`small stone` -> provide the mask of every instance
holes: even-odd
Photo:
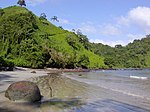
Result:
[[[78,74],[78,76],[82,76],[82,74]]]
[[[31,73],[36,73],[36,71],[32,71]]]
[[[41,100],[41,96],[40,91],[38,87],[35,83],[27,81],[19,81],[21,82],[16,82],[10,85],[6,91],[5,94],[5,98],[6,96],[9,100],[16,101],[31,102],[41,101],[39,100]]]

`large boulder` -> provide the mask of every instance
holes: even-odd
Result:
[[[5,93],[5,97],[9,98],[9,100],[16,101],[31,102],[35,102],[41,100],[41,96],[40,91],[38,87],[35,83],[27,81],[19,81],[21,82],[16,82],[10,85],[6,91]]]

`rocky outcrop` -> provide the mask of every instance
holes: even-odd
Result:
[[[10,85],[6,91],[5,94],[5,98],[6,96],[9,100],[16,101],[31,102],[35,102],[41,100],[41,96],[40,91],[38,87],[35,83],[27,81],[19,81],[21,82],[16,82]]]

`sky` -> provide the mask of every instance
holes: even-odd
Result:
[[[120,44],[124,46],[136,39],[140,39],[144,37],[149,34],[150,34],[150,0],[25,0],[26,2],[26,8],[27,8],[37,15],[40,16],[41,13],[45,13],[47,17],[47,19],[57,26],[61,26],[65,29],[70,31],[73,29],[80,29],[83,34],[86,35],[90,42],[108,44],[106,45],[114,46],[118,44]],[[14,5],[17,5],[17,0],[0,0],[0,7],[3,8]],[[53,22],[50,18],[54,16],[58,16],[59,22]]]

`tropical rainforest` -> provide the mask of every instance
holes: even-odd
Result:
[[[108,67],[104,64],[104,58],[95,54],[89,50],[88,45],[88,40],[86,36],[77,34],[73,32],[70,32],[59,27],[57,27],[49,22],[45,17],[43,13],[40,17],[39,17],[35,15],[30,11],[27,9],[23,7],[17,6],[12,6],[2,9],[0,9],[0,57],[5,61],[14,63],[15,66],[29,67],[34,68],[52,67],[53,68],[79,68],[77,67],[86,68],[104,68]]]
[[[150,68],[150,35],[148,35],[144,38],[140,40],[136,40],[132,43],[130,43],[126,46],[117,45],[113,47],[99,43],[98,44],[89,42],[87,37],[80,32],[76,33],[65,30],[60,26],[58,27],[54,25],[46,19],[46,15],[44,13],[39,17],[35,15],[30,11],[24,7],[16,6],[11,6],[6,8],[0,9],[0,71],[4,67],[11,66],[9,67],[17,66],[35,68],[42,68],[46,67],[57,68],[84,68],[95,69],[104,68],[102,69],[111,68]]]
[[[150,68],[150,35],[148,35],[146,36],[140,40],[135,40],[127,45],[123,47],[122,45],[116,45],[115,47],[111,47],[107,45],[104,45],[100,43],[96,44],[93,43],[92,45],[94,49],[94,53],[99,55],[105,57],[104,62],[105,64],[109,66],[109,68]]]

